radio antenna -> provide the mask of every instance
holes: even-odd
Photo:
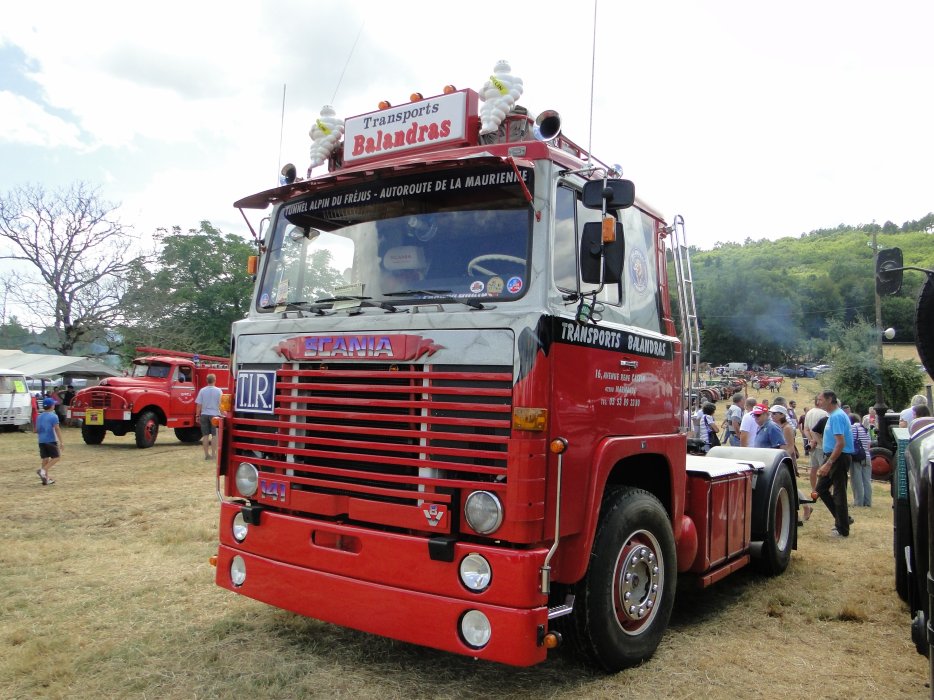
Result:
[[[590,98],[589,130],[588,154],[588,167],[592,164],[593,119],[594,89],[595,64],[596,44],[597,20],[597,6],[598,0],[594,0],[593,34],[592,45],[591,87]]]
[[[333,105],[342,82],[345,73],[365,25],[365,21],[362,22],[359,30],[346,61],[333,95],[330,104]]]
[[[282,162],[281,164],[282,156],[283,137],[284,129],[284,116],[286,96],[286,85],[284,82],[283,86],[282,101],[280,123],[280,138],[277,169],[277,176],[276,185],[280,185],[279,176],[281,174]]]

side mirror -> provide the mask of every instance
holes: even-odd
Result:
[[[633,205],[635,198],[635,188],[633,182],[625,179],[611,179],[607,181],[599,180],[588,181],[583,187],[582,198],[583,206],[590,209],[603,209],[603,203],[606,199],[606,210],[615,210],[627,208]]]
[[[608,243],[603,243],[603,226],[601,222],[585,223],[582,234],[579,254],[581,278],[583,282],[591,284],[599,284],[601,280],[601,248],[603,252],[604,267],[603,272],[603,282],[607,284],[614,284],[619,282],[622,278],[624,247],[622,224],[617,221],[615,241]]]
[[[903,272],[903,253],[898,247],[878,250],[876,262],[876,290],[879,295],[892,295],[898,292],[902,286]]]

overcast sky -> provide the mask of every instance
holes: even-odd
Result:
[[[499,59],[507,59],[526,86],[520,103],[534,114],[549,108],[561,112],[565,134],[607,163],[619,163],[642,197],[667,216],[684,215],[689,242],[707,248],[717,242],[780,237],[838,225],[918,219],[934,209],[934,49],[934,3],[929,0],[874,2],[859,0],[787,0],[781,3],[600,0],[597,9],[593,128],[589,133],[594,7],[592,0],[476,3],[366,1],[85,2],[44,2],[0,4],[0,193],[29,182],[57,188],[80,180],[99,186],[104,199],[119,205],[122,220],[144,234],[160,226],[194,228],[205,218],[226,232],[249,235],[233,200],[275,185],[280,162],[294,162],[302,174],[308,166],[308,131],[323,105],[333,104],[341,118],[372,111],[381,98],[400,105],[416,90],[430,97],[447,84],[480,89]],[[283,85],[286,93],[280,155]]]

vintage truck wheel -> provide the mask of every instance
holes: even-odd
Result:
[[[82,425],[81,430],[82,438],[85,443],[89,445],[97,445],[103,442],[106,432],[105,428],[102,426],[96,426]]]
[[[797,519],[794,504],[794,484],[789,471],[782,466],[775,474],[768,502],[767,533],[763,545],[761,556],[755,560],[755,567],[761,572],[771,577],[783,573],[789,564]]]
[[[159,423],[157,415],[151,411],[145,411],[139,418],[135,427],[136,444],[138,448],[146,448],[150,447],[155,443],[159,428]]]
[[[189,443],[191,444],[200,442],[202,436],[200,428],[194,427],[187,428],[179,428],[173,429],[178,440],[184,443]]]
[[[567,631],[571,633],[572,644],[591,663],[612,673],[639,664],[652,656],[666,630],[673,605],[677,571],[674,538],[667,513],[656,497],[642,489],[618,488],[610,491],[604,501],[587,574],[574,588],[577,597],[574,614],[569,617]]]
[[[872,479],[882,481],[890,481],[892,478],[895,460],[891,451],[885,448],[879,447],[870,447],[871,471]]]

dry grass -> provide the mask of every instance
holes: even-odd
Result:
[[[882,484],[875,485],[875,508],[856,510],[853,534],[846,542],[829,539],[830,517],[821,506],[801,532],[800,546],[786,575],[770,580],[742,572],[704,591],[681,590],[669,632],[655,657],[643,666],[614,676],[600,675],[561,655],[531,669],[512,669],[376,638],[292,615],[216,588],[208,558],[215,550],[217,508],[212,465],[202,460],[199,446],[184,446],[168,433],[150,450],[136,450],[131,439],[109,436],[101,447],[84,446],[76,429],[65,429],[66,453],[54,486],[42,487],[34,472],[38,463],[33,435],[0,434],[0,486],[7,495],[0,560],[0,698],[206,698],[210,697],[413,698],[798,698],[926,697],[926,662],[910,645],[907,612],[893,591],[890,501]]]

